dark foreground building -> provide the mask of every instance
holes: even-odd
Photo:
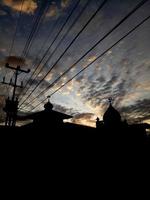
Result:
[[[63,122],[64,119],[69,119],[73,117],[53,110],[53,106],[49,101],[44,105],[44,109],[43,111],[31,114],[28,115],[24,117],[21,117],[20,120],[33,120],[33,122],[23,126],[20,128],[34,128],[43,129],[43,128],[47,129],[47,131],[53,130],[55,127],[55,129],[59,128],[61,129],[65,127],[65,124]]]
[[[23,117],[19,117],[18,115],[18,120],[21,121],[31,120],[32,122],[28,124],[21,127],[15,128],[12,129],[21,132],[29,133],[29,132],[33,133],[48,134],[53,134],[57,132],[59,134],[72,133],[79,134],[80,132],[80,136],[87,133],[93,134],[93,133],[97,135],[98,134],[99,139],[106,142],[109,141],[117,141],[121,142],[124,141],[128,142],[133,141],[147,141],[150,139],[149,138],[146,134],[146,130],[150,128],[150,124],[135,124],[129,125],[126,121],[122,121],[120,113],[112,106],[111,101],[108,108],[104,114],[103,117],[103,121],[100,121],[98,117],[95,123],[96,123],[96,128],[70,123],[64,123],[63,121],[66,119],[70,119],[73,117],[53,110],[53,105],[48,101],[44,106],[44,110],[40,112],[30,114]],[[4,127],[3,128],[3,130],[6,130]],[[7,128],[8,131],[10,129],[8,128]]]
[[[120,113],[112,106],[111,101],[108,108],[104,114],[103,117],[103,121],[100,121],[98,117],[95,123],[96,123],[96,128],[80,125],[69,123],[64,123],[63,120],[72,118],[72,116],[61,113],[53,110],[53,105],[49,102],[45,104],[44,109],[43,111],[36,113],[34,113],[22,118],[22,120],[28,119],[33,120],[33,122],[28,124],[21,127],[22,131],[24,129],[31,129],[46,130],[47,133],[54,133],[54,131],[58,129],[62,131],[70,132],[70,133],[75,131],[77,133],[81,132],[82,133],[90,132],[91,133],[97,133],[99,134],[101,138],[109,138],[113,139],[116,138],[122,140],[129,140],[133,139],[142,140],[146,138],[148,138],[146,134],[146,130],[150,128],[150,124],[135,124],[129,125],[126,121],[122,121]]]
[[[75,129],[84,130],[90,130],[94,131],[96,129],[91,127],[75,124],[66,122],[65,124],[64,121],[64,120],[73,118],[72,117],[72,116],[62,113],[53,110],[53,106],[49,100],[44,106],[44,110],[43,111],[27,115],[28,116],[20,117],[18,115],[18,120],[22,120],[23,121],[28,120],[32,120],[33,122],[28,124],[21,127],[21,129],[30,129],[30,128],[34,129],[38,129],[38,130],[42,129],[46,129],[48,133],[52,132],[57,129],[63,130],[77,130]]]
[[[126,120],[123,121],[122,122],[120,113],[112,106],[111,101],[110,104],[103,116],[103,121],[99,121],[98,117],[96,123],[97,131],[102,133],[104,136],[108,136],[110,138],[116,138],[122,140],[129,140],[133,139],[138,140],[144,140],[149,137],[146,134],[146,130],[149,129],[150,129],[150,125],[148,124],[135,124],[129,125]]]

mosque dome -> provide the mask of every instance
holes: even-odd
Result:
[[[44,106],[45,110],[49,111],[53,109],[53,106],[49,100]]]
[[[121,121],[121,117],[119,113],[111,104],[111,102],[108,108],[104,114],[103,118],[104,124],[109,125],[114,125],[118,123],[118,125]]]

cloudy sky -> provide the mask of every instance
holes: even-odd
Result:
[[[108,0],[66,52],[55,66],[42,82],[28,98],[28,96],[35,87],[55,63],[69,45],[102,3],[102,0],[51,0],[47,1],[41,0],[0,0],[0,79],[6,75],[6,82],[13,76],[13,72],[4,67],[6,62],[13,66],[21,65],[22,68],[31,70],[30,74],[19,74],[18,85],[23,80],[25,84],[31,77],[32,85],[28,84],[24,90],[16,90],[19,97],[22,111],[37,111],[43,109],[43,104],[33,109],[48,96],[82,69],[90,63],[144,19],[150,15],[150,1],[148,1],[135,12],[87,55],[52,87],[45,93],[37,97],[37,95],[47,87],[54,81],[94,45],[99,40],[106,34],[137,5],[142,1],[140,0]],[[73,122],[94,126],[95,120],[97,116],[101,119],[108,106],[108,98],[113,97],[113,104],[121,113],[123,119],[127,119],[130,122],[150,122],[150,44],[150,20],[147,20],[133,32],[105,54],[79,75],[51,97],[51,102],[55,105],[54,109],[74,116]],[[4,117],[2,110],[5,98],[12,93],[12,88],[1,84],[0,87],[0,120],[2,121]],[[33,76],[31,76],[39,63],[39,67]]]

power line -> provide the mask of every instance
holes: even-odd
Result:
[[[40,28],[40,26],[43,22],[46,16],[46,14],[49,8],[49,0],[48,2],[44,2],[41,6],[38,12],[37,11],[37,16],[34,17],[33,22],[33,26],[31,30],[27,40],[24,48],[20,57],[25,57],[23,58],[27,57],[28,54],[32,46],[34,41],[36,38],[35,34],[37,34]],[[24,88],[20,93],[19,95],[19,97],[22,92],[23,92]],[[27,75],[25,75],[22,81],[23,81],[26,76]],[[25,85],[24,89],[25,87],[26,87]]]
[[[35,87],[30,93],[27,97],[22,103],[20,106],[28,99],[40,84],[41,84],[51,71],[57,64],[68,50],[76,40],[79,36],[85,29],[93,19],[103,7],[106,3],[108,0],[104,0],[98,8],[86,23],[83,27],[78,33],[72,41],[67,47],[65,50],[60,56],[54,64],[46,74]]]
[[[20,23],[21,16],[24,2],[24,0],[22,0],[19,13],[16,24],[14,33],[12,39],[9,51],[9,55],[8,53],[9,57],[11,56],[15,41],[17,33],[18,27]],[[6,86],[7,92],[7,96],[9,96],[9,89],[7,84]],[[6,67],[4,77],[5,77],[8,72],[8,70]]]
[[[40,25],[44,19],[48,8],[48,3],[50,2],[44,2],[43,4],[43,1],[36,17],[34,17],[33,22],[34,23],[28,38],[26,42],[25,46],[20,57],[24,57],[25,58],[27,56],[32,44],[34,40],[34,36],[39,30]],[[23,7],[23,3],[21,9],[21,11]],[[29,2],[30,4],[31,6],[31,2]],[[13,74],[12,79],[14,75],[15,74]],[[17,65],[20,65],[20,61],[19,64]]]
[[[20,24],[21,16],[24,3],[24,0],[22,0],[20,8],[19,14],[15,28],[15,30],[11,44],[9,52],[9,55],[10,57],[14,46],[16,36],[19,24]]]
[[[48,59],[48,61],[49,61],[57,50],[58,48],[62,43],[67,36],[70,32],[76,23],[79,19],[83,13],[84,11],[87,7],[90,2],[90,0],[87,1],[87,2],[80,13],[79,12],[79,16],[78,14],[77,16],[69,28],[66,33],[59,42],[56,46],[52,53],[50,55]],[[45,65],[44,65],[42,69],[41,67],[41,69],[38,73],[34,79],[36,79],[38,76],[42,71]],[[46,63],[47,65],[47,62]]]
[[[50,27],[49,31],[50,29],[50,34],[48,34],[48,35],[44,41],[41,47],[40,48],[40,49],[37,54],[36,58],[34,59],[33,63],[35,63],[33,67],[34,68],[36,64],[35,62],[38,60],[38,57],[41,53],[44,48],[44,47],[47,43],[51,37],[58,24],[59,20],[59,17],[56,22],[57,23],[54,23],[52,27]],[[25,88],[27,86],[28,82],[33,76],[37,69],[34,70],[34,71],[31,75],[29,79],[27,81],[25,85]],[[26,76],[26,74],[23,79],[23,82],[24,80]],[[22,90],[21,94],[23,92]]]
[[[34,35],[37,30],[39,23],[40,18],[41,20],[42,15],[43,14],[37,16],[40,16],[39,20],[38,17],[35,19],[35,22],[30,34],[28,39],[25,45],[23,52],[21,56],[22,57],[24,53],[24,57],[26,52],[26,56],[28,51],[26,50],[29,50],[32,40]],[[19,16],[15,30],[14,36],[12,42],[10,50],[10,56],[14,45],[15,39],[17,32],[20,21],[20,19],[23,7],[24,1],[25,0],[22,0],[21,6],[19,14]],[[45,11],[44,9],[43,13]],[[13,73],[13,75],[12,78],[14,75]],[[41,12],[41,9],[40,10]]]
[[[150,15],[143,20],[137,25],[122,37],[110,47],[101,54],[95,59],[81,70],[70,79],[65,83],[57,89],[50,95],[49,94],[50,98],[52,96],[60,90],[66,85],[70,82],[85,70],[91,66],[93,64],[99,59],[103,56],[114,47],[119,43],[133,32],[144,23],[149,19],[150,19]],[[48,99],[46,97],[45,99],[34,107],[31,111],[38,107],[40,106],[38,105],[40,105]]]
[[[46,13],[46,12],[48,8],[48,3],[44,1],[41,6],[38,13],[33,26],[30,33],[24,48],[22,52],[22,56],[26,57],[28,54],[28,52],[31,46],[33,39],[34,35],[37,33],[40,23],[44,20]]]
[[[25,86],[25,87],[29,84],[30,83],[30,84],[30,85],[34,82],[32,81],[31,83],[29,82],[31,81],[32,78],[40,66],[40,65],[47,55],[52,46],[57,39],[60,34],[69,20],[73,13],[77,7],[81,0],[79,0],[75,5],[65,21],[59,30],[57,34],[52,42],[48,48],[45,52],[43,56],[37,66],[27,82]],[[24,95],[26,94],[29,88],[28,88]],[[58,26],[56,24],[57,24],[58,21],[57,21],[55,25],[57,26],[54,27]]]
[[[22,2],[20,13],[20,15],[21,17],[21,13],[23,8],[24,0]],[[15,32],[15,35],[16,35],[18,27],[20,20],[17,24]],[[37,20],[36,16],[33,20],[34,25],[37,26],[35,25],[36,23],[36,18]],[[26,49],[26,46],[29,40],[30,39],[28,38],[23,51]],[[20,56],[21,57],[19,58],[24,57],[23,52]],[[18,66],[19,64],[20,66],[21,60],[20,58]],[[14,39],[12,45],[13,46],[15,38],[14,36]],[[31,6],[31,2],[29,2],[29,6]],[[31,29],[31,32],[33,31],[34,27]],[[29,37],[30,37],[31,33],[30,33]],[[15,74],[13,74],[12,79],[14,75]],[[34,22],[35,22],[35,23],[34,24]]]
[[[149,0],[143,0],[145,1],[141,1],[138,5],[136,5],[134,9],[131,10],[133,11],[131,11],[120,21],[105,35],[97,42],[82,56],[70,67],[60,76],[52,83],[41,92],[34,98],[32,99],[30,103],[32,102],[38,97],[43,94],[56,84],[61,78],[62,77],[66,74],[73,68],[87,55],[98,45],[109,35],[117,28],[126,20],[135,12],[145,3]],[[24,101],[20,106],[25,102],[26,101]],[[27,103],[26,107],[28,105]]]
[[[23,5],[25,0],[23,0],[22,3],[20,13],[19,19],[21,17],[22,9],[23,9]],[[20,20],[19,21],[17,24],[16,30],[15,31],[15,35],[16,35],[18,27]],[[31,6],[31,2],[29,2],[29,6]],[[14,44],[15,38],[14,36],[14,40],[12,44]],[[20,58],[23,57],[23,53],[20,57]],[[22,61],[19,61],[18,65],[20,65],[20,62]],[[13,77],[15,73],[12,75],[12,79]],[[34,18],[33,22],[35,20]]]
[[[25,86],[25,87],[30,83],[30,85],[33,83],[34,79],[32,81],[31,80],[34,75],[40,66],[42,62],[45,58],[53,45],[59,36],[60,34],[63,30],[66,25],[74,12],[78,6],[81,0],[78,0],[77,2],[70,13],[65,21],[60,28],[54,39],[51,43],[49,47],[48,48],[39,62],[37,66],[32,74],[30,78],[27,82]],[[39,74],[41,72],[44,67],[44,66],[39,70],[41,71],[37,73]],[[26,91],[24,95],[26,94],[30,87],[26,90]],[[29,82],[31,81],[31,83]]]

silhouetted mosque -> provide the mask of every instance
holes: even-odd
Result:
[[[122,127],[124,127],[125,123],[123,122],[122,122],[120,113],[112,106],[112,100],[109,99],[109,104],[110,102],[109,106],[105,112],[103,116],[103,121],[100,121],[98,117],[96,123],[96,128],[100,129],[101,128],[110,129],[110,130],[114,129],[118,129]]]
[[[150,129],[150,125],[148,124],[135,124],[129,125],[126,120],[122,121],[120,113],[113,107],[111,98],[110,100],[109,98],[109,105],[103,116],[103,120],[101,122],[99,118],[98,117],[95,121],[96,125],[96,128],[75,124],[68,122],[64,123],[64,120],[73,118],[72,116],[56,111],[53,110],[53,106],[49,99],[48,98],[48,102],[44,105],[44,110],[39,112],[33,113],[31,113],[25,116],[18,116],[17,119],[18,121],[27,122],[27,120],[33,121],[23,126],[19,129],[25,130],[36,129],[43,132],[52,133],[57,129],[61,130],[63,133],[63,129],[70,133],[75,130],[80,130],[75,133],[80,133],[78,132],[84,133],[88,132],[93,133],[97,133],[103,138],[108,138],[115,139],[113,138],[121,139],[125,139],[129,140],[133,138],[135,138],[139,140],[141,140],[145,137],[146,133],[146,129]]]
[[[24,120],[28,119],[33,120],[33,123],[28,124],[22,127],[27,128],[48,128],[48,130],[59,128],[64,128],[65,123],[64,125],[63,120],[65,119],[69,119],[73,117],[66,114],[61,113],[53,110],[53,106],[52,104],[48,99],[48,102],[44,105],[44,109],[43,111],[31,114],[27,115],[29,116],[22,117],[22,120]]]
[[[109,98],[109,105],[103,116],[103,120],[101,122],[99,118],[97,118],[95,122],[96,124],[96,128],[89,127],[87,126],[70,123],[69,122],[65,123],[64,124],[64,120],[73,118],[72,117],[72,116],[61,113],[53,110],[53,106],[49,100],[48,101],[44,106],[44,110],[40,112],[34,113],[24,117],[22,117],[22,120],[26,120],[28,119],[33,120],[33,122],[29,124],[22,126],[22,128],[31,128],[46,129],[48,133],[49,132],[53,131],[52,130],[58,129],[77,130],[75,129],[90,131],[99,133],[101,136],[118,137],[137,137],[142,138],[146,133],[146,129],[150,128],[150,125],[146,124],[135,124],[129,125],[126,120],[122,121],[120,113],[113,107],[111,98],[110,100]]]
[[[136,138],[142,140],[146,135],[146,129],[150,129],[150,125],[148,124],[135,124],[129,125],[126,120],[124,120],[122,121],[120,113],[112,106],[112,102],[109,98],[109,106],[105,112],[103,116],[103,121],[100,121],[99,118],[97,118],[96,123],[96,127],[99,133],[101,133],[106,136],[120,138],[120,137],[126,139]]]
[[[72,116],[56,111],[53,110],[53,106],[51,102],[48,99],[48,101],[44,106],[44,110],[39,112],[27,115],[28,116],[20,117],[18,115],[18,120],[22,120],[23,121],[28,120],[32,120],[33,122],[26,125],[22,126],[22,128],[34,128],[43,129],[41,128],[47,129],[47,133],[48,131],[51,132],[52,130],[59,129],[66,129],[70,130],[75,129],[93,130],[94,128],[86,126],[75,124],[67,122],[64,123],[64,119],[65,120],[73,118]]]
[[[113,107],[111,103],[110,104],[108,108],[104,114],[103,119],[105,125],[109,127],[111,127],[118,126],[121,122],[121,117],[119,112]]]

